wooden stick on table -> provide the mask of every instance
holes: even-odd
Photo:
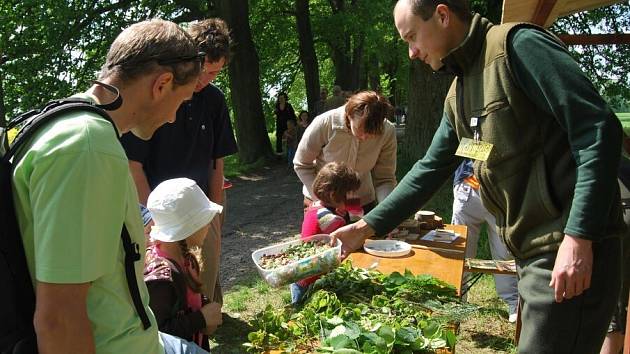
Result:
[[[424,249],[438,252],[455,253],[463,253],[466,251],[462,249],[451,249],[436,247],[432,247],[423,245],[415,244],[411,244],[412,249],[413,248]]]

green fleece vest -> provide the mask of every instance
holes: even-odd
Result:
[[[481,139],[494,145],[488,161],[474,161],[474,172],[481,184],[480,193],[484,205],[496,218],[499,233],[515,256],[521,259],[557,250],[564,236],[564,230],[570,211],[576,180],[576,165],[571,153],[567,134],[554,117],[537,108],[516,84],[510,68],[506,43],[509,34],[517,28],[527,27],[545,30],[530,24],[513,24],[495,25],[475,14],[466,40],[443,60],[446,65],[460,70],[445,99],[445,113],[456,131],[458,138],[473,138],[473,129],[470,125],[470,118],[475,117],[479,119],[478,130]],[[611,206],[607,234],[614,236],[624,229],[620,224],[621,208]]]

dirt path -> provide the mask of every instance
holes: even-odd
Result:
[[[227,208],[226,221],[223,227],[221,271],[221,280],[224,291],[242,279],[257,272],[251,258],[251,251],[292,238],[300,232],[302,217],[302,204],[301,183],[293,170],[288,168],[285,163],[275,163],[254,173],[230,179],[234,186],[227,190]]]

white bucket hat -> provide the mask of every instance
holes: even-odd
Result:
[[[223,207],[210,201],[202,190],[193,180],[186,178],[177,178],[163,181],[150,193],[147,203],[147,207],[151,213],[154,223],[150,233],[151,238],[165,242],[176,242],[185,239],[209,223],[217,213],[221,213]]]

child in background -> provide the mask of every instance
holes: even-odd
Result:
[[[310,116],[308,112],[309,111],[302,110],[299,115],[298,117],[297,132],[297,141],[299,145],[299,143],[306,129],[310,123]]]
[[[286,143],[287,151],[287,159],[289,168],[293,169],[293,159],[299,142],[298,137],[298,130],[297,123],[294,118],[287,120],[287,129],[283,135],[283,139]]]
[[[298,125],[303,128],[305,129],[310,123],[311,122],[310,115],[308,111],[303,110],[299,113],[298,118]]]
[[[301,240],[317,234],[328,234],[345,225],[350,222],[350,216],[347,210],[347,195],[359,189],[360,185],[359,174],[348,167],[344,163],[336,162],[330,162],[322,167],[318,173],[313,183],[313,193],[318,200],[314,202],[306,209],[302,226],[301,235]],[[313,276],[299,281],[291,285],[291,291],[292,303],[295,304],[299,302],[310,285],[316,281],[319,276]]]
[[[165,181],[158,185],[148,197],[147,208],[154,223],[149,234],[151,239],[147,252],[144,277],[150,296],[150,306],[155,315],[160,331],[194,342],[203,348],[209,350],[208,334],[214,331],[222,322],[221,305],[217,303],[207,303],[201,292],[202,285],[199,279],[199,273],[201,266],[198,255],[214,215],[222,211],[222,207],[211,202],[197,184],[192,180],[185,178],[178,178]],[[150,223],[149,216],[144,216],[145,225]]]

